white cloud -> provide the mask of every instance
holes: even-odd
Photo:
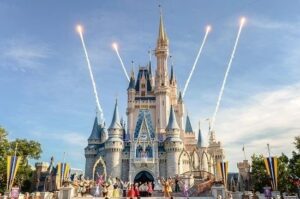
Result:
[[[300,135],[300,84],[296,84],[294,85],[288,86],[275,91],[264,92],[252,97],[243,105],[222,109],[217,117],[216,127],[217,139],[221,141],[224,145],[226,152],[227,159],[232,163],[231,170],[236,170],[235,164],[243,159],[242,147],[244,143],[248,157],[254,153],[267,155],[266,143],[270,143],[272,155],[279,155],[283,152],[289,156],[294,148],[293,144],[294,137]]]
[[[86,137],[79,133],[75,132],[70,132],[52,133],[38,132],[35,132],[31,133],[34,137],[40,140],[45,140],[50,141],[48,140],[55,142],[59,141],[63,142],[59,144],[67,144],[74,147],[78,148],[82,148],[86,146],[87,144],[87,137]]]
[[[20,39],[14,39],[10,40],[2,45],[2,48],[0,48],[1,55],[0,56],[1,65],[5,67],[8,67],[13,69],[14,70],[26,72],[24,71],[28,70],[33,69],[43,65],[42,62],[44,59],[48,58],[51,53],[51,52],[47,44],[36,41],[28,40],[29,39],[24,39],[18,38]]]

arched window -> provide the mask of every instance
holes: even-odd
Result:
[[[146,148],[146,153],[148,158],[153,158],[153,151],[151,146],[149,144]]]
[[[137,145],[136,152],[136,156],[137,158],[141,158],[142,153],[143,149],[141,145],[139,145],[138,147]]]

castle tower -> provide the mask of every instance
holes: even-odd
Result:
[[[186,149],[191,151],[194,147],[196,144],[195,134],[192,127],[189,115],[187,115],[186,120],[185,128],[184,139],[184,144]]]
[[[171,66],[170,82],[171,91],[170,93],[171,103],[172,105],[177,104],[177,83],[176,78],[174,73],[173,64]]]
[[[88,145],[85,149],[85,156],[86,160],[85,171],[85,176],[91,179],[93,175],[92,173],[93,171],[93,167],[96,160],[97,152],[101,145],[102,144],[107,140],[107,132],[105,126],[101,124],[99,125],[97,116],[96,116],[94,121],[94,125],[93,126],[92,131],[88,139]]]
[[[159,133],[164,134],[165,132],[165,128],[167,124],[167,117],[169,112],[170,102],[170,91],[168,73],[168,67],[167,62],[169,51],[169,41],[166,33],[164,28],[162,14],[160,17],[159,30],[159,32],[157,42],[157,46],[155,50],[155,55],[157,59],[157,66],[155,78],[155,86],[156,108],[156,131]]]
[[[120,125],[120,120],[118,110],[118,105],[116,100],[112,121],[108,131],[109,134],[108,139],[105,143],[105,157],[107,172],[107,174],[113,177],[121,177],[122,160],[123,140],[123,129],[121,123]]]
[[[127,90],[128,98],[127,104],[128,102],[127,110],[126,114],[127,114],[128,125],[127,133],[131,134],[134,130],[134,119],[135,101],[135,96],[136,92],[135,87],[135,81],[134,72],[132,68],[130,79],[129,85]]]
[[[172,177],[179,173],[178,162],[179,164],[179,156],[180,154],[183,149],[183,143],[180,137],[180,130],[176,120],[176,117],[172,105],[170,109],[170,114],[168,124],[166,128],[166,139],[164,145],[167,155],[167,177]]]
[[[181,130],[181,134],[180,135],[181,139],[184,139],[183,123],[184,109],[184,105],[182,95],[180,90],[179,93],[177,101],[177,112],[178,116],[179,126]]]

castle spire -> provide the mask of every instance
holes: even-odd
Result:
[[[118,102],[116,98],[116,101],[114,111],[112,120],[111,124],[109,128],[112,129],[122,129],[122,127],[120,123],[118,108]]]
[[[177,123],[175,113],[173,109],[173,107],[171,104],[169,119],[168,124],[166,129],[168,130],[179,129],[179,127]]]
[[[171,65],[171,71],[170,78],[170,82],[171,84],[174,80],[175,81],[174,69],[173,68],[173,62]],[[171,56],[170,55],[170,57],[171,57]]]
[[[150,56],[152,56],[151,51],[151,49],[148,50],[149,58],[149,65],[148,66],[149,74],[152,75],[151,62],[152,57]]]
[[[127,90],[132,89],[134,89],[135,85],[134,71],[133,68],[133,60],[132,63],[132,67],[130,77],[129,85]]]
[[[87,139],[91,140],[95,140],[99,139],[99,140],[101,139],[100,134],[101,129],[98,123],[98,121],[97,114],[94,121],[94,123],[93,127],[90,137]]]
[[[164,26],[162,12],[162,7],[160,6],[159,5],[160,9],[160,19],[159,26],[158,41],[158,47],[159,45],[159,44],[168,43],[168,39]]]
[[[181,91],[179,91],[179,93],[178,102],[181,103],[183,102],[182,95]]]
[[[193,133],[193,131],[189,116],[187,113],[186,123],[185,130],[186,133]]]
[[[199,126],[198,137],[197,146],[199,147],[203,147],[203,142],[201,130],[200,125],[200,120],[199,122]]]

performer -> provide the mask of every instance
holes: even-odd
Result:
[[[164,197],[171,197],[171,194],[170,194],[172,191],[171,184],[171,180],[169,179],[167,180],[161,179],[161,182],[163,186],[164,190]]]
[[[127,190],[129,187],[129,182],[127,181],[123,182],[121,179],[121,183],[123,192],[123,197],[126,197],[127,193],[126,195]]]
[[[110,185],[106,182],[102,184],[103,189],[102,190],[102,194],[105,199],[108,195],[108,188]]]
[[[99,184],[94,185],[96,186],[96,189],[94,195],[95,197],[99,197],[100,195],[100,193]]]
[[[180,192],[179,181],[178,175],[176,175],[175,180],[175,192]]]
[[[134,187],[135,192],[135,196],[139,198],[140,196],[139,188],[139,184],[137,182]]]
[[[135,192],[135,188],[134,184],[131,184],[127,194],[127,198],[128,197],[131,199],[132,199],[136,196]]]
[[[189,191],[188,193],[189,187],[187,182],[185,182],[183,188],[183,193],[184,197],[187,197],[188,199],[189,195]]]
[[[97,174],[98,177],[96,182],[98,186],[99,185],[102,184],[104,182],[103,177],[103,175],[99,175],[98,171]]]
[[[147,185],[147,189],[148,197],[151,197],[153,192],[153,187],[152,182],[148,182]]]
[[[117,177],[116,180],[113,186],[113,197],[116,198],[120,197],[119,188],[119,180]]]

